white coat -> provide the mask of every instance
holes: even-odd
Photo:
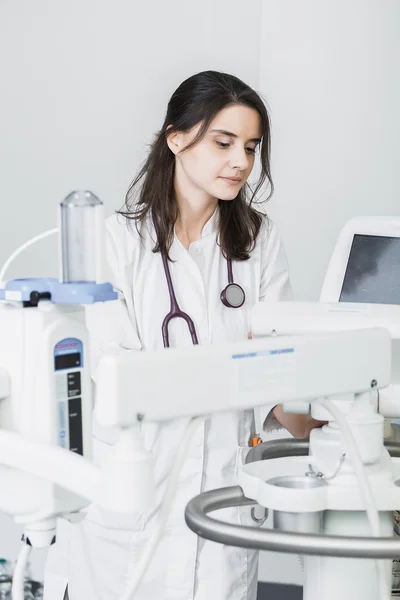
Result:
[[[237,474],[248,450],[248,439],[255,430],[253,410],[214,414],[196,432],[190,445],[165,533],[138,593],[137,600],[256,600],[258,552],[226,546],[198,538],[184,523],[184,509],[189,500],[203,491],[237,484]],[[217,244],[218,209],[204,227],[201,238],[186,250],[176,237],[172,243],[170,268],[178,305],[193,318],[200,344],[246,339],[251,329],[251,310],[256,302],[291,298],[286,258],[276,226],[266,218],[249,261],[233,262],[233,280],[242,286],[246,295],[244,307],[237,309],[227,308],[221,303],[220,294],[227,284],[227,264]],[[113,216],[107,222],[107,252],[111,283],[124,295],[118,302],[94,305],[87,313],[95,364],[100,353],[162,348],[161,324],[170,307],[168,290],[160,254],[153,253],[154,231],[150,225],[142,227],[140,238],[133,223],[120,216]],[[85,520],[79,526],[60,521],[56,544],[50,551],[45,573],[45,600],[62,600],[67,580],[70,600],[118,600],[148,538],[155,520],[155,511],[115,517],[92,505]],[[162,423],[144,423],[143,428],[146,446],[154,452],[156,468],[157,504],[161,501],[176,448],[188,422],[187,417]],[[115,431],[105,430],[94,423],[93,459],[101,464],[116,439]],[[170,325],[170,347],[192,344],[185,321],[175,318]],[[253,525],[248,507],[221,510],[220,516],[231,522]],[[168,392],[159,402],[168,402]]]

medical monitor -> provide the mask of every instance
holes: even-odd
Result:
[[[345,311],[368,314],[372,320],[374,315],[379,319],[383,317],[392,336],[392,384],[396,384],[396,397],[400,400],[400,217],[365,217],[351,220],[343,227],[335,247],[327,270],[320,297],[320,302],[335,303],[342,303]],[[397,418],[396,423],[400,423]]]
[[[332,256],[325,278],[320,298],[321,302],[339,302],[400,305],[400,217],[367,217],[352,220],[346,224],[340,235]]]
[[[386,304],[400,304],[400,237],[364,235],[354,234],[339,299],[342,302],[356,302]]]

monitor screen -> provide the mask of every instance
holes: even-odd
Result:
[[[351,302],[389,304],[400,304],[400,238],[381,236],[356,234],[354,236],[339,301],[346,302]]]

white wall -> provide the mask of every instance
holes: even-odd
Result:
[[[56,206],[72,188],[90,188],[104,201],[109,212],[122,205],[127,188],[156,130],[161,126],[169,97],[182,80],[200,70],[213,69],[232,72],[258,88],[259,72],[259,42],[260,0],[250,2],[244,12],[241,0],[204,0],[193,2],[182,0],[135,2],[131,0],[71,0],[67,2],[47,0],[3,0],[0,4],[0,189],[1,207],[0,230],[0,264],[16,245],[33,235],[56,225]],[[16,263],[10,275],[43,275],[56,270],[55,240],[47,240]]]
[[[330,255],[341,227],[350,217],[364,215],[400,215],[400,1],[394,0],[263,0],[260,81],[261,90],[269,102],[273,129],[273,176],[276,188],[269,212],[279,225],[287,251],[294,290],[298,299],[317,300]],[[301,583],[302,573],[296,556],[262,553],[260,563],[260,580]]]
[[[279,224],[287,250],[294,288],[298,299],[317,299],[329,257],[340,228],[352,216],[380,214],[400,215],[400,1],[393,0],[263,0],[260,86],[270,105],[273,129],[273,173],[276,189],[270,212]]]
[[[66,2],[47,0],[1,0],[0,8],[0,265],[14,248],[31,236],[56,225],[56,206],[72,189],[85,187],[92,190],[105,202],[108,214],[122,205],[127,188],[155,131],[161,126],[169,97],[182,80],[200,70],[211,69],[230,71],[258,88],[260,29],[260,0],[249,2],[243,11],[243,0],[204,0],[193,2],[182,0],[135,2],[131,0],[70,0]],[[22,256],[9,271],[9,277],[56,274],[55,240],[48,239]],[[19,531],[8,518],[0,517],[0,556],[14,557],[17,551]],[[41,576],[42,553],[34,560],[34,574]]]

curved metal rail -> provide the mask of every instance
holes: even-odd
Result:
[[[190,529],[201,537],[227,545],[280,552],[310,555],[321,555],[338,557],[394,559],[400,557],[400,540],[391,538],[349,537],[306,534],[278,531],[231,524],[209,517],[208,513],[219,509],[236,506],[255,505],[254,501],[245,497],[239,485],[203,493],[192,499],[186,507],[185,520]],[[308,440],[283,439],[260,444],[249,452],[246,462],[286,456],[299,456],[308,454]],[[384,444],[392,457],[400,457],[400,443],[390,442]]]

